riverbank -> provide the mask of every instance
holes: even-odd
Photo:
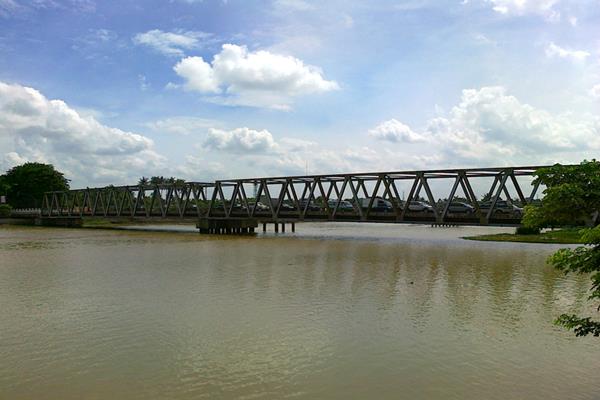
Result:
[[[539,234],[534,234],[526,235],[511,233],[488,234],[484,235],[470,236],[462,237],[466,240],[483,241],[508,242],[539,243],[564,244],[583,244],[581,238],[580,229],[562,229],[560,230],[552,230],[543,232]]]

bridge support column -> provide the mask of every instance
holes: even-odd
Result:
[[[200,218],[196,226],[201,234],[246,234],[249,232],[253,233],[258,224],[255,219],[247,218],[241,218],[237,219],[233,218]]]
[[[292,232],[295,232],[295,224],[293,221],[291,224],[291,228]]]
[[[278,222],[275,222],[274,225],[274,230],[277,234],[279,231],[279,226]]]
[[[282,234],[283,233],[285,233],[285,223],[284,221],[281,225]]]
[[[267,224],[265,223],[263,223],[262,226],[262,232],[266,232],[267,228]]]

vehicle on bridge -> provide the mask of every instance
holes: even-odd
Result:
[[[306,199],[304,199],[299,201],[300,208],[303,210],[305,209],[308,211],[321,211],[321,207],[313,201],[309,201]]]
[[[465,202],[457,201],[452,201],[448,206],[448,202],[441,203],[441,207],[442,211],[446,206],[449,214],[473,214],[475,211],[475,207]]]
[[[498,200],[494,207],[494,214],[498,214],[513,215],[519,217],[523,216],[523,208],[519,207],[513,203],[506,200]],[[479,207],[483,213],[487,213],[492,207],[492,201],[487,201],[479,204]]]
[[[329,200],[328,201],[328,206],[330,209],[334,209],[337,204],[337,211],[346,212],[353,212],[355,211],[354,207],[350,201],[344,200],[339,201],[339,206],[338,203],[338,199],[331,199]]]
[[[411,201],[408,205],[407,211],[413,212],[417,212],[434,213],[434,208],[429,203],[422,201]],[[406,203],[404,202],[403,201],[400,205],[403,209],[406,205]]]
[[[368,209],[370,203],[371,205],[371,211],[378,212],[393,212],[393,206],[391,202],[382,198],[378,197],[373,198],[363,198],[359,199],[360,203],[360,207],[364,209]],[[371,202],[372,200],[372,205]]]
[[[269,206],[266,205],[259,201],[260,202],[250,202],[248,203],[248,207],[251,211],[252,210],[256,207],[256,211],[259,212],[265,212],[270,210]],[[246,207],[242,207],[242,209],[246,210]]]

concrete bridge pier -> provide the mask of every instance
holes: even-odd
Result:
[[[273,232],[276,233],[285,233],[288,228],[286,225],[287,225],[291,228],[291,232],[295,232],[296,230],[296,223],[294,222],[288,221],[278,222],[280,221],[276,221],[271,223],[273,224]],[[271,222],[261,222],[262,226],[262,232],[265,233],[267,232],[267,227]],[[253,233],[255,228],[247,228]]]
[[[200,218],[196,226],[200,234],[225,234],[229,235],[233,234],[238,235],[251,233],[255,233],[255,228],[259,225],[255,219],[244,218],[236,219],[227,218],[229,219],[217,218]]]

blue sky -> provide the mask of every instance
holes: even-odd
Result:
[[[330,1],[294,0],[245,1],[237,0],[94,1],[90,0],[0,0],[0,167],[6,169],[25,161],[52,162],[67,173],[75,186],[134,183],[140,175],[172,175],[194,180],[288,174],[316,173],[573,162],[600,154],[600,1],[594,0]]]

